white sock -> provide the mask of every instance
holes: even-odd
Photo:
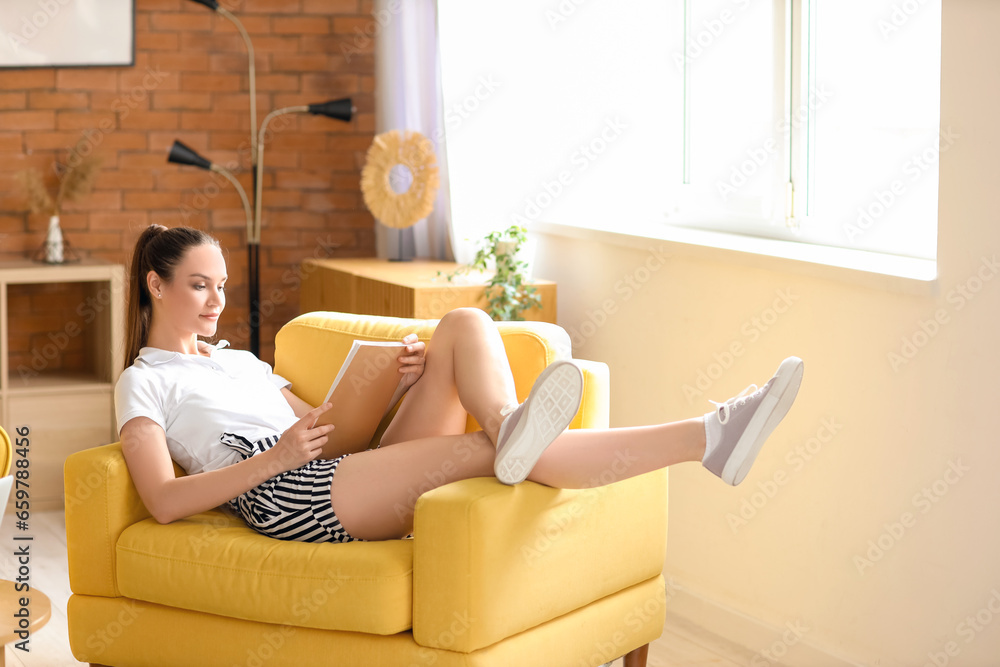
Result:
[[[717,411],[712,412],[704,415],[703,419],[705,427],[706,439],[706,447],[705,454],[702,461],[704,462],[715,450],[721,437],[722,426],[719,422],[717,415]]]

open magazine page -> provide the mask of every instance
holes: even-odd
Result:
[[[349,452],[356,452],[367,448],[401,380],[399,356],[404,352],[406,346],[399,342],[375,342],[355,340],[324,401],[333,403],[333,407],[318,419],[317,424],[329,423],[337,427],[329,435],[321,458],[333,458]]]

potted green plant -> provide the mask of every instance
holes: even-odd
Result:
[[[442,274],[451,282],[455,276],[474,270],[487,271],[493,266],[494,272],[485,287],[489,306],[487,312],[494,321],[524,321],[522,313],[529,309],[542,306],[534,286],[529,284],[529,263],[523,259],[522,252],[527,241],[526,228],[514,224],[505,230],[492,232],[479,241],[474,259],[468,264],[449,274]]]

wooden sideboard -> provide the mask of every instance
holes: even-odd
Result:
[[[438,319],[451,310],[461,307],[476,307],[487,311],[488,305],[484,287],[491,274],[474,271],[457,277],[451,282],[444,276],[456,270],[460,265],[452,262],[425,260],[398,262],[374,258],[345,258],[341,259],[308,259],[303,262],[300,304],[301,312],[328,311],[424,319]],[[534,279],[532,283],[541,299],[542,307],[528,310],[523,313],[525,320],[556,323],[556,282]]]

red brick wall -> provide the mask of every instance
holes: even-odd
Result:
[[[214,162],[233,169],[250,195],[248,65],[244,43],[231,22],[190,0],[137,0],[135,67],[0,70],[0,260],[30,256],[44,240],[48,217],[29,213],[13,174],[27,167],[39,168],[53,185],[52,166],[83,136],[104,162],[94,193],[66,206],[60,221],[66,238],[82,255],[127,264],[136,236],[149,224],[190,225],[211,231],[229,252],[228,305],[218,332],[236,348],[248,348],[245,218],[238,194],[224,178],[205,171],[168,164],[165,157],[174,139],[180,139]],[[250,34],[256,51],[258,122],[272,109],[351,96],[358,111],[350,124],[321,117],[295,115],[275,118],[265,154],[261,255],[262,358],[273,362],[273,338],[280,325],[298,314],[297,267],[303,258],[314,256],[362,256],[374,254],[374,221],[362,202],[359,188],[360,168],[374,133],[373,21],[370,0],[223,0],[222,4],[238,16]],[[11,319],[12,341],[29,341],[44,331],[22,331],[17,317]],[[31,298],[32,308],[62,308],[59,298],[44,299],[44,291]]]

